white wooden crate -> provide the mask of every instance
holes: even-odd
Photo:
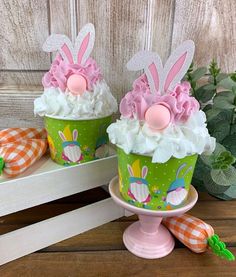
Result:
[[[44,157],[39,161],[24,174],[17,178],[12,179],[0,178],[0,216],[6,215],[45,203],[84,191],[107,184],[117,173],[117,159],[115,153],[109,157],[79,165],[70,167],[63,167],[52,162],[48,156]],[[123,216],[125,213],[124,209],[117,206],[110,197],[109,198],[86,206],[43,221],[5,234],[0,236],[0,265],[8,262],[43,248],[76,235]]]

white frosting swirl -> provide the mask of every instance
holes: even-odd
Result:
[[[164,163],[168,161],[172,156],[180,159],[186,156],[196,154],[203,154],[201,153],[209,154],[213,152],[215,147],[215,138],[210,136],[206,127],[206,117],[204,111],[197,111],[196,113],[192,114],[186,122],[182,123],[171,124],[171,125],[162,131],[158,132],[154,132],[148,127],[146,123],[140,123],[140,121],[136,119],[132,119],[122,118],[109,126],[107,130],[111,142],[124,150],[126,154],[133,153],[152,156],[152,162]]]
[[[104,80],[94,84],[92,92],[88,91],[84,92],[81,96],[75,96],[68,92],[63,92],[58,88],[50,87],[52,88],[45,88],[44,92],[41,97],[35,99],[34,104],[34,111],[35,115],[45,116],[46,115],[69,119],[89,119],[103,117],[110,115],[117,111],[117,102],[111,93],[110,89]]]

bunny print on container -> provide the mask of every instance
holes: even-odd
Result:
[[[69,126],[67,125],[62,133],[60,130],[58,133],[62,141],[63,152],[62,155],[63,160],[64,160],[68,163],[79,163],[83,160],[83,156],[81,150],[79,142],[77,141],[78,137],[78,132],[75,128],[72,133],[72,135]]]
[[[147,180],[145,179],[147,175],[148,171],[148,170],[147,166],[143,166],[141,171],[140,168],[140,160],[137,160],[133,162],[132,166],[128,164],[127,166],[129,173],[130,177],[129,178],[129,185],[128,194],[134,201],[138,201],[140,203],[147,203],[151,201],[151,196],[149,191],[148,184]]]
[[[193,171],[193,167],[191,166],[187,169],[181,177],[180,176],[182,169],[186,167],[186,163],[184,163],[177,169],[176,178],[171,184],[167,192],[167,195],[165,200],[167,205],[169,204],[172,206],[177,206],[181,204],[186,198],[188,193],[187,189],[185,187],[185,183],[184,178],[192,169]]]

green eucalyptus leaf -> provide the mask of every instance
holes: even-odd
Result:
[[[204,178],[204,183],[205,187],[209,193],[214,194],[214,195],[217,194],[221,194],[228,190],[228,188],[231,186],[223,186],[220,184],[215,183],[212,179],[210,172],[208,173],[210,174],[205,175]]]
[[[198,68],[192,72],[192,79],[193,81],[197,81],[198,80],[206,74],[207,70],[207,68],[205,67],[201,67],[199,68]]]
[[[212,104],[214,103],[210,104],[212,103],[208,103],[208,104],[204,106],[205,107],[201,109],[206,113],[208,110],[212,110]]]
[[[205,174],[209,174],[209,173],[211,169],[210,167],[205,164],[201,158],[198,158],[195,168],[194,173],[194,177],[199,180],[203,181],[204,177]],[[209,155],[208,157],[210,157]]]
[[[218,93],[214,98],[214,106],[215,108],[224,109],[234,109],[236,108],[234,104],[235,98],[235,94],[231,91],[225,91]]]
[[[232,110],[221,110],[221,112],[216,116],[212,119],[208,121],[207,126],[208,129],[210,134],[212,135],[212,134],[217,126],[219,121],[224,121],[228,122],[225,124],[230,125],[231,120]]]
[[[213,161],[214,163],[215,157],[212,155],[206,155],[202,154],[200,157],[203,163],[211,168],[212,166]]]
[[[234,72],[230,74],[230,78],[235,82],[236,82],[236,72]]]
[[[216,156],[220,155],[221,152],[226,151],[226,149],[222,144],[218,143],[216,143],[216,145],[215,149],[213,153],[214,156]]]
[[[216,143],[216,146],[214,152],[210,155],[206,155],[202,154],[200,157],[199,162],[201,161],[204,165],[202,166],[207,166],[211,169],[213,164],[222,152],[226,151],[225,147],[221,144],[220,143]]]
[[[212,168],[215,169],[227,169],[233,164],[234,164],[236,159],[235,158],[231,153],[232,152],[226,151],[222,151],[219,155],[215,156],[215,159],[213,163],[212,164]]]
[[[220,169],[212,169],[211,171],[211,175],[212,179],[216,184],[224,186],[230,186],[235,183],[236,183],[236,169],[232,166],[228,167],[230,168],[224,170]]]
[[[231,199],[235,199],[236,197],[236,184],[232,185],[224,192],[224,194],[225,196]]]
[[[236,158],[236,134],[232,134],[234,135],[229,135],[226,137],[225,138],[222,143],[223,143],[227,150],[228,149]]]
[[[234,123],[231,127],[231,134],[233,134],[231,135],[236,134],[236,123]]]
[[[213,76],[210,75],[208,79],[208,82],[212,84],[214,84],[214,80]]]
[[[227,78],[228,78],[229,75],[225,73],[219,73],[216,78],[217,83],[218,83]]]
[[[210,121],[216,117],[222,110],[220,109],[215,108],[211,108],[211,109],[206,110],[205,114],[206,113],[207,120]]]
[[[229,77],[227,78],[222,79],[219,83],[219,87],[220,86],[226,89],[232,90],[233,87],[236,87],[236,82],[235,82]]]
[[[212,99],[215,94],[216,90],[215,92],[216,87],[212,84],[206,84],[208,85],[204,85],[198,88],[195,92],[196,96],[198,100],[204,103]]]
[[[211,131],[211,135],[216,138],[217,142],[221,142],[225,137],[229,135],[230,130],[230,126],[227,121],[222,120],[218,122],[213,131],[212,133]]]
[[[222,200],[224,200],[228,201],[234,199],[228,196],[224,193],[221,194],[211,194],[214,196]]]
[[[208,84],[204,85],[204,90],[207,91],[215,91],[216,90],[216,86],[213,84]]]

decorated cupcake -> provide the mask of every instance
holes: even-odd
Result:
[[[69,38],[64,35],[52,34],[46,41],[43,46],[43,50],[48,52],[59,51],[49,70],[44,76],[42,82],[44,87],[44,91],[41,97],[37,98],[34,103],[34,111],[35,115],[43,116],[45,121],[45,126],[47,130],[51,156],[54,161],[63,165],[73,165],[89,161],[98,158],[104,157],[107,153],[107,149],[106,145],[108,140],[106,129],[111,122],[111,115],[117,111],[117,103],[103,77],[100,69],[95,60],[90,57],[94,44],[95,38],[95,32],[93,24],[87,24],[82,29],[78,35],[73,46]]]
[[[187,81],[181,82],[191,63],[194,53],[194,42],[186,41],[171,54],[164,67],[160,58],[156,53],[144,51],[138,53],[126,64],[129,70],[144,70],[144,74],[134,81],[132,90],[127,93],[121,101],[120,106],[121,119],[109,126],[107,130],[111,142],[117,146],[118,158],[120,191],[124,199],[135,206],[156,210],[176,209],[182,205],[187,197],[196,161],[199,154],[213,153],[215,146],[215,139],[210,136],[206,127],[206,118],[204,112],[200,110],[198,101],[190,95],[190,85]]]

